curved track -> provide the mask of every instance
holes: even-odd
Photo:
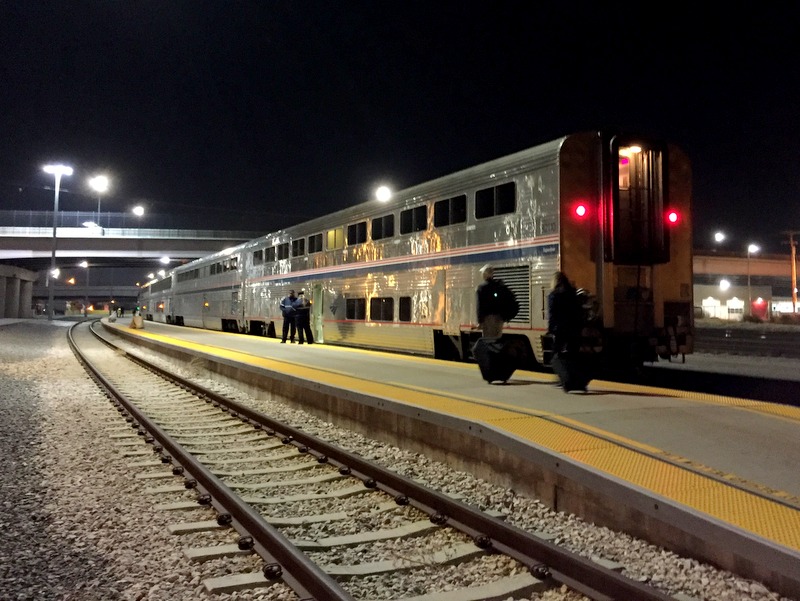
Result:
[[[76,325],[72,343],[83,362],[119,406],[129,425],[120,432],[121,444],[129,444],[132,453],[158,456],[140,465],[148,479],[180,479],[179,483],[154,488],[149,492],[165,496],[175,504],[208,505],[217,511],[216,519],[176,527],[176,532],[225,529],[238,531],[237,540],[186,553],[194,559],[256,553],[263,559],[262,571],[204,583],[209,591],[228,592],[242,586],[261,586],[281,580],[302,598],[335,599],[361,598],[357,581],[377,574],[401,576],[410,570],[426,570],[432,583],[447,576],[449,564],[502,556],[483,585],[474,583],[458,593],[463,600],[493,598],[565,584],[592,598],[670,599],[666,595],[502,521],[306,433],[196,385],[115,347],[117,352],[109,352],[110,341],[99,342],[84,323]],[[399,598],[422,600],[429,597],[413,595]],[[354,559],[351,547],[359,549]]]

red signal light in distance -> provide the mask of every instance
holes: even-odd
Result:
[[[674,225],[678,224],[680,220],[680,216],[678,212],[674,210],[668,210],[666,214],[666,220],[669,225]]]
[[[575,206],[574,211],[575,216],[581,219],[586,217],[588,213],[587,205],[580,203]]]

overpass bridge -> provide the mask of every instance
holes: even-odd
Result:
[[[53,286],[54,307],[57,314],[82,311],[85,303],[106,311],[117,306],[132,307],[138,294],[138,284],[147,280],[150,273],[213,253],[260,236],[259,232],[194,229],[166,229],[131,227],[123,221],[129,216],[120,214],[116,223],[108,218],[109,227],[87,227],[79,224],[83,218],[88,222],[94,214],[60,212],[54,240],[51,213],[44,212],[28,220],[30,224],[20,225],[17,217],[14,225],[1,225],[6,220],[0,211],[0,317],[29,317],[44,311],[49,294],[47,278],[55,242],[56,265],[60,273]],[[168,263],[161,262],[164,257],[170,258]],[[80,267],[84,260],[89,268]],[[50,226],[45,225],[49,214]]]

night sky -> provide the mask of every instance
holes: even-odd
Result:
[[[640,3],[640,10],[623,3],[581,2],[307,1],[11,1],[0,3],[0,209],[52,210],[52,177],[40,172],[43,163],[58,161],[74,166],[76,175],[63,181],[62,210],[94,210],[97,198],[86,186],[87,177],[105,171],[113,187],[102,208],[122,211],[140,201],[153,213],[204,213],[209,229],[273,230],[367,200],[380,182],[398,190],[580,130],[616,130],[665,138],[684,148],[694,164],[695,247],[709,247],[714,228],[728,232],[728,251],[756,241],[774,252],[788,252],[782,231],[800,227],[800,43],[794,14],[781,3],[739,6],[699,3]]]

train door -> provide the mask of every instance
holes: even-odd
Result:
[[[231,318],[228,322],[227,326],[227,330],[235,333],[238,332],[244,331],[244,325],[243,304],[240,297],[240,290],[231,290],[230,314]],[[224,331],[226,328],[223,327]]]
[[[310,315],[312,333],[314,337],[314,341],[320,343],[324,343],[323,312],[323,305],[324,291],[321,284],[314,284],[312,288],[311,301],[311,317]]]
[[[201,315],[202,327],[206,329],[210,329],[208,322],[210,310],[210,305],[206,294],[203,294],[202,299],[202,313]]]

